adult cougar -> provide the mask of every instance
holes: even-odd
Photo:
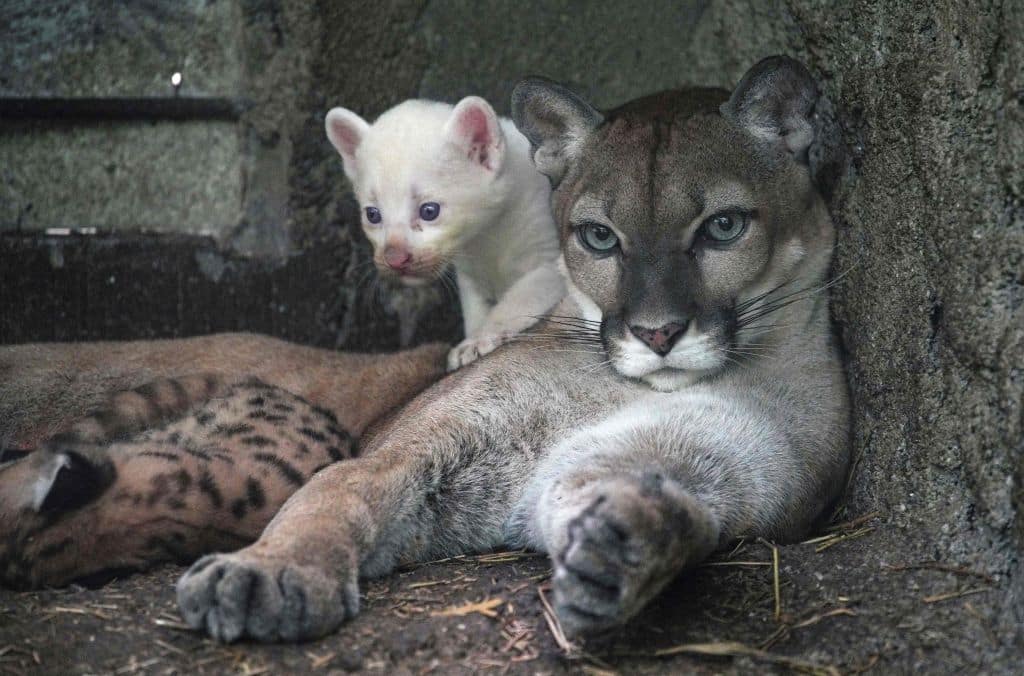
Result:
[[[266,641],[307,639],[330,632],[359,609],[357,577],[383,575],[404,561],[431,559],[508,544],[545,549],[553,558],[555,608],[566,631],[575,634],[612,627],[628,620],[679,571],[698,562],[723,543],[745,533],[786,540],[800,536],[839,491],[848,461],[848,400],[821,287],[830,263],[834,228],[803,161],[814,138],[809,119],[817,97],[815,84],[800,63],[777,56],[755,65],[732,93],[706,89],[662,93],[636,100],[604,115],[561,86],[536,78],[520,84],[513,95],[514,120],[533,145],[536,167],[550,179],[570,295],[528,339],[505,346],[427,390],[366,440],[364,456],[325,468],[289,499],[255,544],[237,552],[201,558],[178,582],[178,600],[186,621],[225,642],[246,636]]]

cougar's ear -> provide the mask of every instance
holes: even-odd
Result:
[[[801,162],[806,162],[808,149],[814,140],[814,130],[811,118],[818,96],[818,87],[808,70],[799,62],[787,56],[773,56],[764,59],[755,65],[745,74],[727,102],[719,108],[723,115],[755,137],[778,144]]]
[[[351,181],[358,172],[356,153],[370,126],[366,121],[357,114],[345,108],[338,107],[330,110],[327,114],[325,122],[327,137],[342,157],[345,172]]]
[[[113,482],[116,473],[109,461],[98,461],[82,453],[71,451],[51,452],[42,450],[37,452],[39,456],[30,496],[32,510],[39,512],[62,512],[78,508],[96,499]]]
[[[576,159],[586,138],[603,120],[602,115],[577,95],[563,86],[544,78],[535,77],[522,80],[515,88],[512,95],[512,109],[513,121],[521,133],[529,139],[533,148],[533,158],[536,168],[550,179],[553,185],[557,185],[564,176],[572,162]]]
[[[19,448],[0,448],[0,464],[14,461],[22,458],[28,455],[31,451],[31,450]]]
[[[444,128],[445,137],[451,143],[464,155],[473,162],[494,173],[502,167],[505,149],[505,140],[497,115],[488,102],[478,96],[471,96],[463,99],[456,105]]]

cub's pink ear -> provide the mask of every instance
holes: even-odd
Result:
[[[351,180],[357,172],[356,152],[370,127],[368,123],[355,113],[344,108],[338,107],[330,110],[326,116],[325,125],[328,139],[341,155],[346,173]]]
[[[490,104],[480,97],[470,96],[460,101],[455,107],[445,127],[444,132],[449,141],[465,153],[468,158],[488,170],[496,173],[501,168],[504,157],[505,141],[497,116]]]

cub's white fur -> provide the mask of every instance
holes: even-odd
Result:
[[[509,120],[499,118],[488,103],[479,97],[467,97],[455,105],[411,99],[383,113],[372,126],[352,111],[334,107],[326,117],[327,136],[340,154],[362,211],[362,226],[374,249],[374,261],[380,271],[410,285],[422,284],[443,274],[450,264],[456,270],[466,338],[449,353],[449,370],[464,366],[530,327],[564,295],[564,284],[557,270],[558,238],[550,210],[550,183],[532,167],[529,142]]]

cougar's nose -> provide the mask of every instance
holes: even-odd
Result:
[[[384,251],[383,257],[386,264],[391,268],[398,271],[405,270],[412,262],[412,254],[406,249],[399,247],[388,246]]]
[[[630,332],[648,346],[652,351],[661,356],[668,354],[674,345],[685,332],[689,322],[685,321],[669,322],[660,328],[653,329],[634,325],[629,326]]]

